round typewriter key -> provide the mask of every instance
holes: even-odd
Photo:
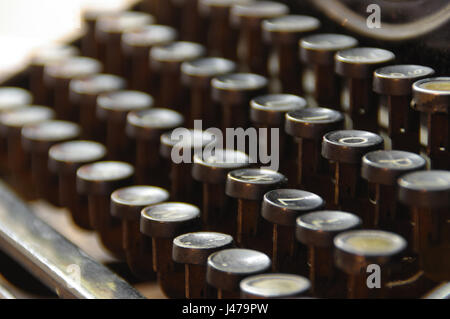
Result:
[[[374,71],[373,90],[377,93],[387,97],[386,104],[389,114],[389,127],[388,131],[394,149],[404,150],[414,152],[419,152],[420,148],[419,134],[420,126],[420,117],[419,113],[411,108],[412,90],[412,84],[416,81],[434,74],[434,70],[428,67],[417,65],[394,65],[378,69]]]
[[[376,134],[364,131],[354,130],[341,130],[328,133],[323,137],[322,146],[322,156],[327,159],[334,168],[334,206],[343,209],[347,209],[353,212],[360,212],[359,198],[366,198],[366,190],[360,176],[361,164],[361,159],[366,153],[377,150],[383,149],[384,143],[383,138]],[[363,217],[364,222],[368,222],[367,219]]]
[[[344,117],[342,113],[331,109],[323,108],[307,108],[290,112],[285,115],[285,130],[287,134],[295,138],[297,145],[297,156],[295,156],[297,161],[296,181],[294,181],[298,187],[303,187],[313,190],[318,193],[325,194],[327,199],[331,188],[328,170],[328,164],[325,159],[321,156],[321,143],[324,134],[343,128],[344,124]]]
[[[333,239],[337,234],[357,228],[361,226],[362,222],[360,218],[350,213],[339,211],[318,211],[302,215],[296,219],[296,239],[308,247],[308,254],[309,276],[313,287],[312,289],[315,296],[324,297],[345,297],[345,279],[339,271],[334,267],[333,254]]]
[[[128,186],[133,183],[134,173],[134,168],[127,163],[114,161],[102,161],[84,165],[79,168],[76,173],[76,187],[79,194],[87,196],[88,200],[88,209],[90,226],[99,233],[102,244],[119,258],[124,257],[121,220],[112,216],[110,209],[110,196],[113,191],[119,188]]]
[[[142,279],[148,279],[154,277],[154,273],[152,270],[153,265],[152,252],[152,245],[151,240],[140,232],[140,220],[141,212],[145,207],[166,202],[169,198],[169,193],[164,189],[152,186],[138,185],[140,186],[131,186],[115,190],[111,195],[111,212],[112,216],[121,219],[122,223],[122,237],[127,263],[134,275]]]
[[[438,77],[425,79],[418,81],[413,84],[413,107],[422,113],[426,114],[427,120],[428,139],[427,144],[427,154],[431,159],[433,169],[450,169],[450,129],[449,120],[450,98],[450,77]]]
[[[316,30],[320,27],[320,21],[313,17],[302,15],[287,15],[285,16],[264,20],[262,24],[264,38],[273,48],[277,58],[278,66],[278,72],[277,76],[280,81],[283,92],[296,94],[302,92],[302,66],[299,59],[299,47],[298,45],[300,38]]]
[[[113,74],[123,76],[125,75],[124,55],[121,49],[121,41],[122,35],[126,32],[133,31],[150,24],[153,24],[155,20],[153,16],[141,12],[126,11],[118,13],[103,16],[98,19],[96,26],[96,35],[98,40],[105,49],[105,72]]]
[[[55,115],[54,111],[47,107],[41,106],[30,106],[11,111],[0,114],[0,133],[6,138],[7,156],[7,163],[8,169],[11,175],[11,182],[16,191],[26,199],[34,199],[34,189],[31,174],[31,155],[23,149],[21,141],[21,133],[22,127],[28,125],[46,121],[53,119]]]
[[[89,217],[86,197],[78,194],[76,188],[76,170],[83,165],[104,159],[106,152],[106,148],[101,144],[91,141],[70,141],[64,143],[56,144],[49,149],[49,170],[58,176],[59,198],[60,205],[67,207],[71,213],[72,218],[76,225],[84,229],[91,229],[89,222]]]
[[[184,62],[181,67],[182,77],[182,82],[188,87],[190,99],[189,116],[189,126],[193,126],[194,120],[202,119],[204,124],[208,127],[217,127],[220,119],[218,115],[217,105],[213,103],[211,96],[211,81],[214,77],[233,72],[236,68],[236,64],[229,60],[221,58],[203,58],[188,62]]]
[[[376,97],[372,89],[373,71],[378,68],[394,61],[395,55],[391,52],[383,49],[373,48],[360,48],[353,48],[337,52],[335,56],[335,70],[337,74],[347,79],[348,83],[349,96],[348,111],[353,123],[353,128],[357,129],[361,128],[376,132],[378,124],[378,105]]]
[[[111,159],[118,159],[132,163],[135,151],[132,142],[125,133],[128,112],[148,109],[153,107],[154,101],[151,96],[143,92],[123,90],[114,92],[104,93],[98,96],[96,113],[98,118],[102,121],[106,122],[106,145],[108,149],[108,157]]]
[[[450,220],[450,171],[433,170],[414,172],[404,175],[398,179],[398,197],[401,203],[407,206],[412,217],[413,233],[413,248],[419,255],[419,262],[427,277],[437,281],[449,280],[450,259],[448,253],[450,246],[449,225],[448,220]]]
[[[271,238],[267,235],[271,230],[271,225],[260,216],[261,210],[261,202],[266,192],[284,186],[287,182],[287,178],[283,175],[275,171],[264,169],[238,169],[230,172],[227,177],[226,188],[226,194],[231,197],[237,199],[238,206],[237,213],[237,235],[236,237],[238,246],[267,251],[271,251]]]
[[[381,298],[386,297],[387,293],[386,283],[389,282],[393,266],[398,262],[401,253],[405,250],[407,243],[405,239],[394,233],[377,230],[353,230],[339,234],[334,238],[335,254],[335,263],[337,267],[347,274],[347,289],[349,298]],[[368,283],[374,284],[367,277],[376,271],[380,279],[380,283],[381,287],[376,289],[369,289]]]
[[[334,56],[336,52],[352,48],[358,46],[358,41],[354,38],[346,35],[325,33],[323,34],[316,34],[305,37],[300,41],[300,56],[302,61],[307,65],[311,65],[313,70],[315,83],[314,88],[314,97],[318,105],[334,109],[341,109],[341,97],[340,99],[341,84],[338,77],[334,72],[335,63]]]
[[[161,25],[149,25],[140,28],[140,29],[124,33],[122,37],[122,48],[130,66],[128,77],[131,89],[143,91],[152,94],[156,94],[157,92],[156,88],[158,83],[157,79],[151,67],[149,58],[150,50],[156,46],[166,45],[176,40],[177,36],[177,31],[172,27]]]
[[[211,83],[212,87],[212,94],[213,100],[219,104],[221,109],[220,109],[222,121],[222,131],[227,128],[238,127],[247,128],[249,124],[249,111],[248,109],[250,101],[257,96],[263,95],[267,92],[268,86],[268,80],[264,77],[256,74],[246,73],[234,73],[232,74],[224,75],[214,78]]]
[[[217,296],[220,299],[239,298],[240,292],[239,283],[245,278],[249,276],[263,273],[269,271],[271,264],[270,258],[265,254],[255,250],[247,249],[232,248],[230,249],[225,249],[212,254],[208,257],[207,266],[207,274],[206,279],[208,284],[219,290]]]
[[[250,158],[243,152],[225,149],[215,149],[214,154],[210,154],[194,155],[192,170],[192,177],[203,184],[203,203],[202,216],[203,228],[210,230],[219,231],[231,234],[235,234],[236,224],[236,215],[234,215],[235,209],[231,200],[225,193],[225,186],[228,173],[233,170],[250,166]]]
[[[157,95],[157,105],[161,107],[167,107],[179,111],[187,118],[187,101],[186,93],[182,85],[181,76],[181,63],[195,60],[202,57],[206,54],[206,50],[202,45],[192,42],[178,41],[162,46],[152,48],[150,54],[151,68],[157,73],[160,78],[160,82],[159,95]]]
[[[168,177],[170,164],[161,158],[156,150],[160,150],[160,138],[161,134],[168,132],[182,125],[184,121],[183,116],[177,112],[167,109],[157,108],[143,110],[130,112],[127,117],[127,121],[126,132],[128,136],[136,145],[135,165],[137,172],[137,183],[155,185],[162,187],[169,187],[169,182]]]
[[[44,72],[44,77],[46,84],[52,91],[52,101],[58,118],[65,120],[78,120],[78,109],[71,103],[69,95],[69,87],[71,80],[99,73],[102,71],[102,65],[99,61],[89,58],[76,56],[78,57],[70,57],[58,63],[51,64],[45,67]]]
[[[274,274],[266,274],[251,276],[244,279],[240,282],[241,299],[286,299],[303,296],[308,293],[311,285],[308,279],[297,275],[276,273]]]
[[[214,298],[217,296],[217,291],[206,283],[207,258],[213,253],[233,246],[233,240],[232,236],[226,234],[213,232],[196,232],[180,235],[173,240],[173,245],[172,256],[174,261],[178,263],[184,264],[185,270],[185,294],[187,299]]]
[[[30,75],[29,82],[30,90],[33,94],[35,103],[45,105],[51,103],[50,99],[51,93],[49,89],[44,82],[44,70],[46,66],[55,63],[59,63],[67,58],[79,55],[79,50],[75,47],[67,45],[54,45],[52,46],[44,47],[36,51],[33,55],[30,65]]]
[[[71,80],[69,88],[71,101],[79,110],[80,120],[80,124],[83,130],[82,137],[101,141],[105,140],[104,133],[105,127],[102,131],[102,122],[98,120],[96,115],[97,99],[100,94],[124,89],[126,85],[125,80],[117,76],[106,74],[95,74],[83,78]]]
[[[262,22],[266,19],[281,17],[289,13],[289,8],[285,5],[277,2],[269,1],[256,1],[248,3],[237,4],[232,7],[230,15],[231,22],[239,31],[239,45],[243,48],[239,58],[240,62],[248,69],[248,71],[264,75],[268,74],[268,69],[269,49],[267,45],[263,40],[263,29]]]
[[[170,202],[154,205],[143,209],[141,213],[140,224],[140,231],[146,236],[151,237],[153,250],[153,269],[158,275],[158,280],[161,287],[166,296],[170,298],[185,298],[185,274],[184,267],[180,264],[174,262],[172,258],[173,242],[175,237],[187,232],[196,231],[200,225],[200,210],[196,206],[185,203],[178,203]]]
[[[49,171],[48,164],[49,155],[48,152],[51,146],[63,142],[79,138],[82,129],[75,123],[63,121],[49,120],[50,121],[41,122],[27,125],[23,127],[21,132],[22,146],[31,156],[31,166],[32,180],[34,185],[35,193],[40,197],[45,199],[52,204],[56,206],[60,206],[58,195],[58,180],[57,175]]]
[[[262,217],[273,225],[272,238],[273,247],[272,252],[273,270],[291,273],[297,273],[301,274],[305,265],[304,261],[306,256],[295,240],[295,223],[298,216],[305,213],[321,209],[325,204],[324,200],[316,194],[305,191],[294,189],[278,189],[267,192],[264,196],[261,212]]]

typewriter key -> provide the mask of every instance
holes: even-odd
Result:
[[[114,14],[106,15],[99,18],[96,24],[96,36],[99,42],[105,49],[105,54],[104,58],[105,64],[105,72],[121,76],[125,76],[126,65],[124,65],[124,56],[121,47],[121,42],[122,36],[125,32],[129,32],[154,23],[155,21],[154,17],[146,13],[129,11],[125,11]]]
[[[140,231],[140,222],[141,212],[145,207],[166,202],[169,198],[169,193],[164,189],[158,187],[141,185],[139,186],[131,186],[119,189],[115,191],[111,194],[111,212],[112,216],[122,221],[122,240],[128,266],[134,275],[142,279],[147,279],[152,278],[154,274],[152,270],[153,265],[152,252],[152,243],[149,237],[143,235]]]
[[[203,228],[209,230],[218,231],[234,235],[236,228],[236,219],[235,210],[230,199],[225,193],[225,186],[228,173],[233,170],[250,166],[250,158],[245,153],[237,151],[224,149],[215,149],[214,154],[194,155],[193,161],[192,174],[193,178],[203,184],[203,203],[202,216]]]
[[[241,299],[288,299],[303,296],[307,294],[311,285],[308,279],[297,275],[276,273],[278,274],[266,274],[251,276],[244,279],[240,282]]]
[[[206,54],[206,50],[202,45],[192,42],[177,41],[166,45],[152,48],[150,52],[150,57],[151,69],[157,73],[160,79],[160,90],[157,96],[157,106],[169,108],[176,110],[183,114],[187,119],[187,102],[186,93],[183,89],[181,78],[181,67],[182,63],[198,59],[202,57]]]
[[[102,127],[103,122],[99,121],[96,116],[97,98],[101,94],[125,89],[126,84],[124,80],[117,76],[106,74],[95,74],[83,78],[71,80],[69,88],[71,101],[79,110],[79,114],[80,124],[83,130],[82,135],[83,138],[91,139],[104,142],[106,128]]]
[[[158,151],[160,148],[160,136],[165,133],[183,125],[184,119],[182,115],[172,110],[160,108],[153,108],[144,110],[130,112],[127,117],[127,123],[126,132],[129,138],[134,140],[136,147],[135,165],[137,172],[137,182],[141,184],[147,184],[154,185],[166,188],[169,187],[169,176],[170,164],[159,156]]]
[[[434,74],[434,70],[428,67],[417,65],[394,65],[378,69],[374,72],[373,89],[376,93],[387,97],[386,104],[389,113],[389,127],[388,132],[392,142],[392,148],[402,150],[418,153],[420,149],[419,133],[420,127],[420,114],[411,108],[412,90],[412,84],[416,81]]]
[[[341,272],[335,268],[333,257],[333,239],[337,234],[360,227],[362,222],[360,218],[350,213],[338,211],[318,211],[302,215],[296,219],[296,236],[297,240],[308,247],[308,256],[309,276],[312,286],[313,295],[320,297],[328,297],[341,298],[345,297],[346,292],[345,287],[345,279]]]
[[[80,78],[99,73],[102,71],[102,65],[99,61],[85,57],[70,57],[60,62],[46,66],[44,70],[44,78],[47,86],[51,89],[53,94],[52,99],[54,108],[59,119],[77,121],[79,116],[78,113],[78,109],[70,102],[69,91],[69,86],[72,79]]]
[[[316,194],[305,191],[294,189],[278,189],[267,192],[264,196],[261,212],[262,217],[273,225],[272,238],[272,263],[273,271],[278,271],[302,274],[304,270],[306,256],[303,250],[299,247],[295,238],[295,228],[296,218],[302,214],[321,209],[325,204],[324,200]]]
[[[242,280],[249,276],[264,273],[270,270],[271,264],[270,258],[265,254],[256,250],[235,248],[229,248],[214,253],[209,256],[207,262],[207,273],[206,277],[207,283],[218,290],[217,297],[220,299],[238,299],[240,296],[240,289],[239,285]]]
[[[271,232],[272,227],[268,222],[261,218],[261,203],[265,193],[271,190],[280,188],[287,183],[287,178],[283,175],[277,172],[265,169],[239,169],[230,172],[227,177],[226,188],[226,194],[231,197],[237,199],[238,206],[237,213],[237,234],[236,238],[238,246],[270,252],[272,244],[270,236],[266,236]]]
[[[450,256],[448,252],[450,248],[450,208],[450,171],[432,170],[430,171],[420,171],[411,173],[404,175],[398,179],[398,197],[399,201],[408,207],[412,217],[413,231],[413,248],[419,255],[419,262],[423,271],[428,278],[438,281],[448,281],[450,278]]]
[[[41,198],[56,206],[60,206],[58,195],[58,176],[49,171],[48,164],[49,155],[48,152],[51,146],[63,142],[79,138],[82,129],[75,123],[63,121],[50,120],[48,121],[27,125],[23,127],[21,132],[22,146],[31,156],[31,169],[32,179],[36,195]]]
[[[153,269],[158,275],[158,281],[164,293],[170,298],[185,298],[185,274],[184,267],[180,264],[174,262],[172,258],[172,251],[174,238],[182,234],[198,230],[200,223],[200,210],[195,206],[184,203],[171,203],[173,202],[154,205],[143,209],[141,213],[140,226],[140,231],[146,236],[151,237],[152,241],[153,263]]]
[[[431,78],[418,81],[413,84],[413,104],[415,109],[426,114],[427,120],[428,137],[427,146],[427,154],[431,159],[431,164],[434,169],[450,169],[450,129],[449,120],[450,98],[450,77],[441,77],[439,78]]]
[[[302,92],[302,66],[299,59],[299,47],[298,45],[300,38],[313,31],[317,30],[320,26],[320,21],[313,17],[301,15],[288,15],[262,21],[262,25],[264,38],[273,48],[277,58],[278,66],[277,76],[280,81],[283,92],[297,94]]]
[[[184,264],[185,270],[185,297],[188,299],[213,298],[217,297],[217,291],[206,283],[207,259],[213,253],[233,246],[233,238],[229,235],[221,233],[211,232],[196,232],[180,235],[173,240],[173,245],[172,256],[174,261],[178,263]]]
[[[55,115],[54,111],[49,108],[41,106],[31,106],[29,107],[24,107],[4,113],[0,113],[0,130],[2,137],[6,137],[7,161],[7,166],[10,173],[11,182],[16,191],[26,199],[35,199],[31,174],[31,157],[29,153],[24,151],[21,142],[21,131],[23,126],[34,124],[54,119]]]
[[[143,91],[153,95],[157,94],[157,87],[158,81],[151,67],[149,58],[150,50],[156,46],[166,45],[176,40],[177,36],[177,31],[171,27],[162,25],[149,25],[140,28],[140,29],[124,33],[122,37],[122,49],[129,65],[129,73],[127,76],[131,89],[136,90]]]
[[[47,105],[51,103],[50,97],[51,93],[49,89],[44,82],[44,70],[46,66],[55,63],[59,63],[67,58],[79,55],[80,51],[76,47],[65,45],[55,45],[38,49],[33,55],[30,65],[29,86],[34,98],[34,103],[38,104]]]
[[[201,204],[201,189],[199,184],[195,182],[192,176],[192,164],[194,155],[202,152],[205,147],[212,147],[215,143],[215,136],[205,131],[195,130],[189,130],[184,128],[180,128],[167,133],[162,134],[160,140],[161,141],[160,152],[161,156],[169,161],[171,166],[170,169],[171,198],[174,200],[190,202],[197,205]]]
[[[361,159],[364,154],[373,151],[383,149],[384,143],[383,138],[376,134],[364,131],[352,130],[341,130],[328,133],[323,137],[322,146],[322,156],[327,159],[334,168],[334,178],[333,182],[334,186],[334,206],[340,209],[348,210],[357,213],[362,213],[363,209],[360,209],[359,199],[366,198],[366,190],[360,176],[361,164]],[[365,224],[369,222],[367,216],[361,216]]]
[[[383,49],[373,48],[360,48],[353,48],[337,52],[335,56],[335,70],[337,74],[347,79],[349,93],[348,112],[353,122],[353,129],[364,129],[369,131],[376,132],[378,125],[378,105],[376,97],[372,89],[372,82],[374,70],[394,61],[395,55],[391,52]]]
[[[221,58],[202,58],[200,59],[183,63],[181,67],[182,77],[182,82],[188,87],[189,91],[190,101],[188,113],[189,113],[189,120],[188,124],[191,128],[195,120],[201,119],[206,127],[217,127],[220,121],[219,112],[217,105],[213,103],[211,96],[211,81],[214,77],[233,72],[236,68],[236,64],[232,61]]]
[[[264,75],[268,74],[268,70],[269,48],[263,40],[263,31],[262,22],[266,19],[280,17],[289,13],[289,8],[283,4],[271,1],[255,1],[250,3],[237,4],[232,7],[230,15],[232,26],[239,29],[239,47],[240,53],[238,53],[241,64],[244,65],[247,71]]]
[[[84,165],[79,168],[76,173],[76,187],[79,194],[87,196],[90,226],[97,231],[104,246],[121,259],[124,257],[121,220],[112,216],[110,209],[110,195],[114,190],[131,185],[134,178],[134,168],[127,163],[114,161],[102,161]]]
[[[226,130],[226,128],[233,128],[241,127],[245,129],[249,126],[249,104],[252,99],[260,95],[264,95],[267,91],[268,87],[268,80],[264,77],[256,74],[246,73],[234,73],[232,74],[224,75],[214,78],[211,83],[212,87],[212,94],[213,100],[221,106],[222,130]]]
[[[86,197],[78,194],[76,188],[76,170],[83,165],[104,159],[106,152],[106,148],[101,144],[91,141],[70,141],[64,143],[56,144],[49,149],[49,168],[50,172],[58,176],[59,200],[61,206],[67,207],[71,213],[72,218],[75,224],[84,229],[90,229],[87,201]]]
[[[335,263],[337,267],[347,274],[347,297],[352,299],[371,298],[383,298],[387,297],[388,293],[387,283],[389,282],[392,271],[399,259],[400,255],[407,246],[407,242],[400,236],[394,233],[377,230],[353,230],[339,234],[334,238],[335,254]],[[378,278],[367,278],[372,274]]]
[[[341,83],[338,76],[334,73],[335,62],[334,57],[336,52],[352,48],[358,46],[358,41],[354,38],[346,35],[336,34],[317,34],[305,37],[300,42],[300,55],[301,59],[305,65],[311,65],[314,75],[314,97],[318,105],[339,110],[341,109],[341,100],[340,96],[341,88]]]

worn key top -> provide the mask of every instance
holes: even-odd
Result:
[[[290,274],[274,273],[276,274],[266,274],[251,276],[244,279],[240,282],[241,299],[286,299],[304,296],[308,294],[311,285],[308,279],[301,276]]]

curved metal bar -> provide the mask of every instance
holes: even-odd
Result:
[[[423,297],[425,299],[450,299],[450,282],[446,282],[439,286]]]

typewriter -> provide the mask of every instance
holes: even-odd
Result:
[[[444,0],[325,0],[303,1],[209,0],[141,0],[119,11],[101,7],[83,11],[83,29],[75,39],[39,49],[23,70],[2,78],[0,93],[0,298],[89,298],[97,299],[136,298],[218,299],[327,298],[427,298],[450,299],[450,4]]]

